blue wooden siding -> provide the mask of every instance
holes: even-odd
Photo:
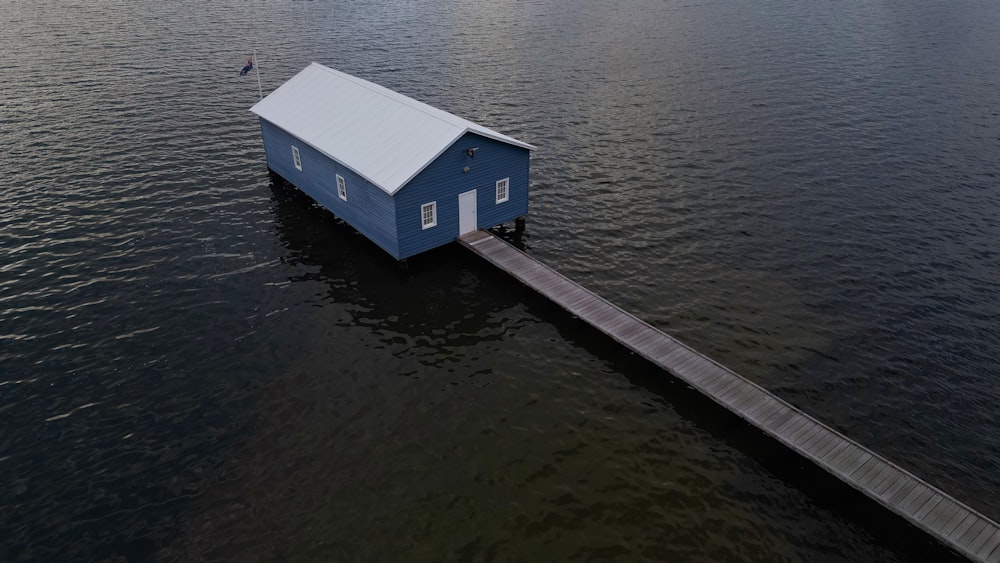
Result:
[[[397,230],[399,238],[399,258],[405,258],[454,241],[459,231],[458,194],[477,189],[477,219],[479,228],[487,228],[511,221],[528,213],[529,150],[467,132],[395,195]],[[437,201],[437,226],[422,230],[420,209],[421,204]],[[496,204],[496,181],[509,177],[509,200],[503,203]],[[477,147],[474,158],[469,158],[464,151]],[[470,172],[463,172],[468,165]]]
[[[262,119],[261,124],[262,134],[268,167],[360,232],[397,259],[406,257],[400,255],[395,221],[396,211],[392,196],[340,164],[324,155],[280,128]],[[347,190],[347,202],[339,198],[336,179],[337,173],[345,178]],[[291,149],[293,145],[299,149],[302,171],[295,169]]]

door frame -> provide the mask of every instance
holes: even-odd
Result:
[[[477,189],[472,189],[458,195],[459,229],[459,236],[472,232],[478,229],[478,210]]]

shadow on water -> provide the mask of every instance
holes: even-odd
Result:
[[[289,252],[288,262],[308,266],[316,271],[290,278],[291,282],[318,281],[326,284],[328,300],[337,303],[351,304],[355,314],[344,322],[346,326],[370,326],[417,336],[439,327],[436,322],[445,323],[454,335],[480,335],[484,317],[510,306],[509,291],[498,291],[492,285],[504,277],[474,260],[470,260],[466,251],[456,244],[447,245],[411,258],[403,265],[357,231],[278,176],[273,175],[271,184],[279,238]],[[524,243],[511,230],[507,238]],[[488,288],[479,288],[480,284],[490,284]]]
[[[590,325],[531,291],[527,302],[529,310],[555,327],[562,337],[608,362],[615,371],[624,375],[630,382],[660,397],[680,415],[725,443],[756,461],[788,485],[805,493],[820,506],[859,524],[869,531],[876,540],[906,559],[917,561],[966,561],[963,557],[853,488],[840,481],[805,458],[782,445],[761,431],[647,360],[629,350]]]
[[[302,505],[320,497],[345,502],[344,496],[359,495],[359,502],[373,505],[365,494],[365,482],[390,490],[407,482],[392,473],[420,463],[421,451],[410,451],[384,428],[409,415],[422,426],[403,438],[433,439],[442,431],[433,422],[448,418],[448,387],[492,385],[491,363],[469,360],[476,350],[499,348],[499,342],[538,320],[508,310],[532,296],[526,288],[510,286],[506,276],[477,261],[456,243],[412,258],[405,270],[388,254],[297,189],[272,176],[271,190],[275,233],[286,253],[281,259],[290,293],[284,299],[285,311],[272,317],[268,345],[279,356],[296,354],[285,363],[275,362],[255,391],[258,398],[256,432],[234,451],[222,473],[230,476],[212,485],[178,541],[164,547],[156,556],[163,560],[239,559],[275,548],[289,537],[304,533],[302,523],[316,517],[316,510],[300,511]],[[312,540],[332,546],[324,557],[343,549],[343,558],[356,557],[365,546],[341,547],[357,535],[336,527],[328,537],[308,536]],[[350,527],[367,516],[366,511],[345,524],[335,515],[324,519],[325,525]],[[367,473],[362,477],[342,469],[348,456]],[[395,498],[402,503],[412,498],[407,491]],[[299,495],[303,487],[312,487],[307,498]],[[301,554],[297,545],[286,548],[288,552]],[[271,508],[261,515],[260,505]]]
[[[280,182],[273,186],[280,237],[290,252],[290,260],[317,267],[319,271],[308,275],[329,285],[329,297],[334,301],[364,304],[364,313],[347,322],[353,325],[370,323],[418,338],[445,327],[452,337],[471,342],[503,338],[483,330],[491,314],[511,306],[512,300],[521,303],[532,316],[551,324],[564,339],[605,361],[634,385],[653,393],[684,417],[733,448],[754,459],[784,483],[805,493],[821,507],[863,526],[880,543],[905,558],[915,560],[960,561],[961,557],[855,490],[846,485],[644,359],[636,355],[541,296],[474,257],[457,245],[447,246],[412,259],[406,272],[391,257],[341,221],[332,222],[331,214],[314,204],[309,197]],[[442,310],[411,310],[421,295],[435,295],[434,299],[423,301],[426,307],[438,307]],[[455,284],[465,276],[468,282]]]

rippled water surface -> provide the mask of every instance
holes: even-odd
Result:
[[[0,335],[0,560],[186,560],[898,560],[912,556],[858,516],[873,508],[842,501],[804,467],[692,393],[457,247],[422,255],[404,275],[384,253],[300,195],[270,184],[252,104],[257,100],[257,80],[237,73],[255,47],[265,93],[314,60],[369,79],[535,144],[527,250],[611,300],[677,336],[992,516],[1000,518],[1000,253],[1000,6],[995,2],[624,1],[376,2],[84,2],[8,0],[0,4]]]

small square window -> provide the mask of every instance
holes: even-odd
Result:
[[[509,200],[509,178],[505,178],[496,182],[496,202],[497,204],[505,202]]]
[[[302,171],[302,166],[299,149],[293,145],[291,148],[293,159],[294,166],[297,170]]]
[[[347,191],[345,179],[341,175],[336,175],[336,178],[338,190],[338,194],[341,199],[346,202],[347,200]]]
[[[433,227],[437,225],[436,216],[436,201],[421,205],[421,218],[422,228],[425,229]]]

